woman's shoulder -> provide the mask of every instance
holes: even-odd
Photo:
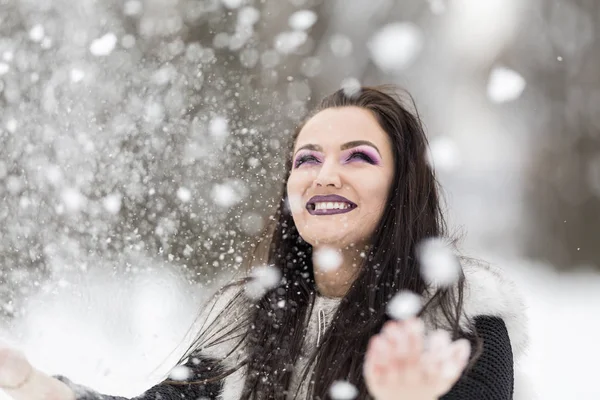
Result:
[[[463,303],[463,312],[467,318],[480,324],[493,322],[501,320],[509,336],[514,358],[516,359],[523,355],[528,343],[528,326],[526,305],[519,289],[507,272],[493,265],[478,261],[467,260],[462,263],[465,280]]]

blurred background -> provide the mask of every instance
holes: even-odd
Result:
[[[600,222],[600,2],[591,0],[183,0],[0,0],[0,336],[24,349],[35,365],[50,373],[60,373],[107,393],[133,396],[157,381],[177,354],[170,352],[180,343],[206,297],[240,267],[252,238],[260,231],[277,204],[287,149],[294,126],[323,96],[337,89],[385,83],[396,83],[412,94],[430,137],[430,158],[444,188],[451,225],[463,238],[465,252],[503,267],[517,282],[526,298],[531,322],[531,347],[524,365],[539,399],[599,399],[600,387],[594,384],[600,331]]]

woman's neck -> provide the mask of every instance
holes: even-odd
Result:
[[[313,247],[313,266],[315,279],[317,288],[320,294],[326,297],[335,298],[343,297],[348,291],[357,276],[364,259],[367,250],[367,246],[359,247],[348,247],[344,249],[338,249],[330,247]]]

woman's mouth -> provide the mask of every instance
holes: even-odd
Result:
[[[355,209],[356,205],[348,203],[342,202],[315,202],[313,203],[309,202],[306,207],[308,211],[311,215],[328,215],[341,214],[349,212]]]

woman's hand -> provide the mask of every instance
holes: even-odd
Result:
[[[470,344],[465,338],[452,342],[448,332],[440,330],[434,332],[424,338],[424,324],[419,318],[405,321],[388,321],[379,334],[373,336],[369,343],[365,359],[364,374],[367,386],[371,395],[377,400],[395,400],[400,399],[423,400],[430,400],[437,399],[450,390],[461,374],[467,364],[470,353]]]
[[[33,368],[22,353],[12,348],[0,341],[0,388],[7,394],[16,400],[75,400],[75,395],[71,389],[62,382],[43,373]]]

